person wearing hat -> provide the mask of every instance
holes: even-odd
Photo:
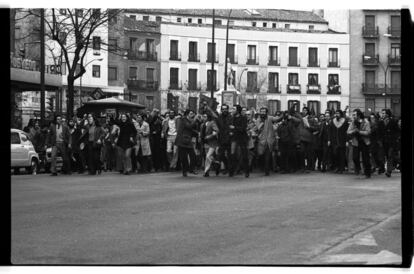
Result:
[[[248,140],[247,127],[247,117],[241,114],[243,108],[239,105],[235,105],[237,106],[233,107],[232,116],[233,116],[232,123],[229,127],[231,131],[230,136],[231,134],[231,162],[232,162],[229,173],[229,177],[233,177],[234,173],[234,169],[237,165],[238,160],[236,154],[239,147],[241,153],[242,161],[242,169],[244,170],[246,178],[249,177],[248,156],[247,144]]]

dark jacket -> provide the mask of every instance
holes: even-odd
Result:
[[[216,120],[217,120],[217,124],[220,131],[219,137],[219,141],[220,145],[230,145],[231,139],[230,133],[230,129],[229,127],[232,123],[232,118],[230,114],[229,114],[226,116],[225,116],[221,114]]]
[[[137,130],[131,122],[127,121],[128,122],[119,122],[118,126],[120,128],[118,137],[116,142],[118,146],[125,150],[135,145],[135,143],[130,140],[131,137],[135,140],[137,134]]]
[[[52,123],[49,128],[49,132],[47,138],[46,144],[49,146],[55,146],[56,144],[56,126],[58,126],[54,123]],[[63,142],[66,146],[67,145],[71,143],[71,135],[69,131],[69,128],[65,125],[61,125],[62,127]]]
[[[234,116],[232,120],[232,124],[234,127],[234,129],[232,129],[232,133],[233,133],[231,137],[231,141],[243,142],[247,142],[248,140],[247,127],[247,117],[240,115],[238,116]]]
[[[161,138],[162,126],[162,121],[160,117],[156,116],[154,117],[150,117],[149,121],[150,131],[150,139],[154,139]]]
[[[287,120],[283,120],[285,121],[281,122],[277,129],[277,133],[279,137],[279,142],[286,143],[287,143],[290,141],[291,137],[289,129],[289,125]]]
[[[344,147],[346,146],[347,138],[347,132],[349,125],[345,118],[340,118],[339,122],[335,119],[332,120],[329,127],[328,134],[328,139],[331,143],[331,146],[336,148],[337,147]]]
[[[100,126],[95,126],[93,141],[93,146],[102,145],[105,133],[102,127]],[[88,142],[89,140],[89,130],[90,126],[88,125],[87,125],[83,128],[85,129],[83,133],[80,138],[81,141]],[[96,143],[99,139],[101,142],[101,144]]]
[[[193,147],[192,140],[192,138],[197,131],[196,130],[196,126],[195,121],[190,121],[187,117],[183,117],[177,121],[177,134],[176,138],[175,143],[178,147],[191,148]]]
[[[291,115],[291,119],[288,120],[288,127],[290,135],[290,142],[295,145],[300,144],[301,139],[300,136],[300,131],[299,127],[301,122],[302,122],[302,118],[300,114],[293,114],[295,115]]]
[[[329,140],[329,139],[330,121],[325,121],[323,122],[321,122],[319,126],[319,133],[318,135],[319,145],[321,148],[326,147]]]
[[[303,117],[299,126],[300,138],[302,142],[311,143],[314,141],[313,134],[314,131],[317,130],[317,126],[314,121],[313,119],[309,118],[309,116],[307,117]],[[309,127],[306,127],[305,124],[304,119],[306,119],[309,125]]]
[[[397,140],[400,133],[399,127],[398,126],[397,121],[390,117],[387,124],[385,119],[383,122],[384,124],[384,128],[383,143],[386,145],[394,147],[397,145]]]

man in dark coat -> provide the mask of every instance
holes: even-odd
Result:
[[[292,158],[289,153],[289,145],[291,140],[291,136],[289,128],[288,119],[288,113],[286,110],[283,114],[283,119],[278,128],[277,131],[279,138],[280,160],[281,158],[280,166],[282,175],[283,174],[288,173],[290,172],[290,168],[293,166],[292,162]]]
[[[196,129],[196,125],[194,119],[195,113],[191,110],[187,110],[184,112],[184,116],[177,121],[177,135],[175,140],[175,144],[178,148],[178,156],[181,162],[183,175],[184,177],[188,177],[187,176],[188,171],[193,170],[193,162],[191,162],[191,167],[189,163],[189,158],[194,148],[193,149],[192,137],[197,133]]]
[[[148,121],[150,128],[150,144],[152,155],[152,159],[154,170],[157,171],[162,168],[161,162],[162,160],[160,156],[161,156],[161,139],[162,125],[162,121],[160,117],[159,118],[159,113],[158,109],[154,109],[151,114],[148,120]]]
[[[63,159],[62,173],[66,173],[70,174],[71,170],[68,152],[68,148],[71,148],[71,135],[67,126],[63,124],[61,115],[56,115],[54,119],[49,128],[49,132],[48,137],[46,142],[48,146],[52,147],[51,164],[51,176],[57,176],[56,165],[56,160],[58,152],[60,152]]]
[[[332,159],[336,168],[335,173],[343,173],[345,169],[346,152],[347,132],[349,124],[343,116],[343,112],[338,108],[335,112],[334,118],[331,122],[328,131],[328,144],[332,149]]]
[[[326,110],[325,115],[321,114],[320,122],[319,135],[318,134],[319,140],[319,145],[321,150],[320,153],[322,153],[321,164],[321,171],[324,172],[328,169],[331,161],[331,150],[329,145],[328,147],[329,136],[329,132],[331,120],[330,117],[330,112]]]
[[[387,162],[386,173],[385,173],[387,177],[391,177],[391,173],[394,168],[394,163],[396,159],[396,154],[398,150],[398,143],[397,141],[400,134],[400,130],[398,126],[397,121],[393,118],[391,110],[387,109],[383,109],[382,114],[384,126],[384,130],[383,143],[385,155]]]
[[[385,172],[384,163],[384,150],[383,146],[384,128],[384,122],[379,120],[379,116],[378,118],[375,113],[371,113],[369,118],[371,129],[371,146],[370,150],[371,150],[372,157],[376,166],[378,169],[378,174],[381,174]]]
[[[216,121],[219,129],[219,145],[218,154],[219,154],[218,158],[220,162],[223,162],[226,170],[230,170],[232,163],[230,159],[231,151],[230,128],[231,123],[232,125],[232,118],[229,112],[229,106],[224,103],[221,107],[221,113],[218,117]]]
[[[243,163],[243,167],[242,167],[245,172],[245,178],[249,177],[248,155],[247,144],[248,140],[247,127],[247,117],[241,114],[242,108],[240,105],[236,105],[233,109],[233,113],[232,123],[229,127],[231,131],[230,133],[231,137],[231,161],[232,163],[229,171],[229,175],[231,178],[234,174],[234,168],[237,166],[238,160],[236,155],[238,147],[240,150]]]

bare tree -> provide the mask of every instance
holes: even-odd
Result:
[[[123,10],[79,9],[45,9],[45,40],[52,41],[58,44],[60,52],[59,56],[63,59],[67,69],[67,116],[72,118],[74,109],[74,86],[75,80],[79,78],[86,72],[85,67],[85,57],[88,51],[91,50],[93,35],[102,31],[108,31],[108,25],[110,21],[120,14]],[[20,16],[15,20],[22,20],[29,16],[41,17],[38,10],[27,9],[19,12]],[[109,50],[107,41],[99,44],[102,50]]]

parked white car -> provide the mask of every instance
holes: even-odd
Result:
[[[24,131],[16,129],[11,129],[11,168],[13,168],[15,173],[18,173],[20,168],[26,168],[27,172],[31,174],[37,174],[38,169],[39,165],[39,157],[27,135]]]

